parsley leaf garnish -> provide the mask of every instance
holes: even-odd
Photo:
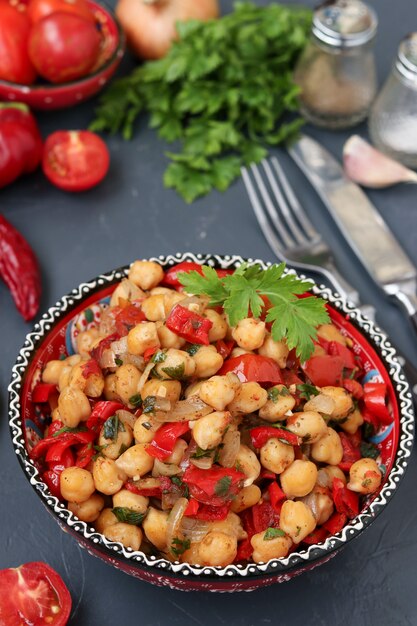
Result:
[[[189,549],[191,544],[189,539],[179,539],[178,537],[174,537],[172,540],[171,551],[174,555],[178,556],[182,555],[185,551]]]
[[[111,439],[114,441],[117,437],[119,430],[124,430],[123,423],[119,422],[119,418],[117,414],[115,414],[107,419],[104,423],[103,428],[103,435],[105,439]]]
[[[152,362],[156,364],[161,363],[165,361],[167,357],[166,350],[158,350],[153,356],[151,360],[152,360]]]
[[[296,385],[297,390],[300,392],[300,397],[306,399],[308,402],[311,398],[311,396],[315,396],[319,395],[319,391],[315,386],[305,383],[307,384],[302,384]]]
[[[146,414],[151,413],[154,411],[156,402],[156,396],[147,396],[143,401],[143,413]]]
[[[290,396],[290,392],[286,387],[282,387],[282,389],[278,389],[277,387],[273,387],[268,390],[268,400],[270,400],[274,403],[276,403],[277,402],[279,397]]]
[[[303,298],[296,297],[312,289],[311,281],[305,281],[290,273],[284,275],[285,263],[274,265],[263,271],[258,264],[250,265],[244,263],[232,274],[220,278],[212,267],[202,266],[202,274],[196,271],[178,273],[178,279],[188,293],[209,296],[211,306],[222,305],[229,319],[230,326],[234,326],[251,312],[256,319],[260,316],[264,303],[262,296],[266,296],[271,304],[265,320],[272,323],[271,332],[273,339],[278,341],[285,339],[290,350],[295,348],[297,356],[303,361],[307,360],[313,352],[314,348],[313,340],[317,337],[316,327],[330,321],[324,301],[314,296]]]
[[[162,370],[170,379],[182,381],[186,378],[184,373],[185,371],[185,366],[184,362],[174,367],[165,367],[161,368]]]
[[[224,497],[228,496],[230,487],[232,483],[232,478],[229,476],[223,476],[222,478],[217,481],[214,491],[217,496]]]
[[[271,540],[277,537],[282,537],[286,535],[286,534],[282,529],[269,527],[265,532],[263,539],[264,540]]]
[[[147,513],[141,513],[129,508],[125,507],[114,507],[111,512],[115,515],[119,522],[121,522],[133,525],[140,525],[145,517]]]
[[[362,441],[360,447],[361,457],[366,458],[376,459],[380,454],[379,450],[374,444]]]
[[[137,393],[129,398],[129,404],[133,405],[135,408],[139,408],[141,407],[143,402],[142,399],[141,394]]]

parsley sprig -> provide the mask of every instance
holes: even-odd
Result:
[[[310,357],[314,349],[313,340],[317,338],[316,326],[330,322],[324,301],[314,296],[303,298],[296,297],[311,290],[313,284],[309,281],[305,281],[290,273],[284,274],[285,263],[273,265],[264,271],[258,264],[250,265],[244,262],[233,274],[219,278],[215,270],[208,266],[202,266],[202,274],[196,271],[178,273],[178,279],[188,293],[196,295],[205,295],[209,297],[211,306],[221,305],[228,316],[230,325],[234,326],[251,312],[256,319],[260,317],[264,304],[262,296],[267,297],[271,305],[265,320],[272,323],[271,335],[275,341],[285,339],[290,350],[295,348],[297,355],[303,362]]]

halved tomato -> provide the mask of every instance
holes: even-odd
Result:
[[[5,626],[29,625],[42,626],[65,626],[70,616],[72,603],[70,594],[64,582],[57,572],[48,565],[41,562],[31,562],[16,568],[5,569],[0,571],[0,625]]]
[[[89,131],[58,131],[51,134],[46,140],[42,165],[43,171],[47,178],[56,186],[66,191],[75,192],[87,190],[101,182],[109,170],[110,158],[108,148],[102,139],[97,135]]]

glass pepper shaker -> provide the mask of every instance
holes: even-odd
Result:
[[[306,119],[319,126],[335,129],[353,126],[367,117],[372,102],[375,96],[377,84],[373,45],[377,28],[377,17],[373,9],[360,0],[335,0],[324,2],[315,10],[310,41],[300,59],[295,70],[295,81],[301,87],[300,100],[301,112]]]
[[[372,108],[369,120],[369,130],[372,141],[377,148],[408,166],[413,168],[417,168],[417,33],[411,33],[401,43],[391,73],[378,96]]]

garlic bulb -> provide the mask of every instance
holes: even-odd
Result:
[[[347,176],[353,181],[358,183],[363,186],[373,188],[383,188],[403,182],[412,182],[417,183],[417,173],[409,169],[376,149],[358,135],[352,135],[344,145],[343,154],[344,169]]]

